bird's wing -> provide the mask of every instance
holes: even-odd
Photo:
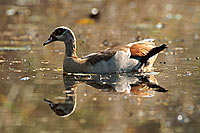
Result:
[[[155,43],[153,39],[146,39],[138,42],[132,43],[131,43],[127,45],[122,45],[113,47],[103,51],[98,51],[100,52],[90,54],[84,57],[82,57],[82,59],[86,59],[86,61],[92,63],[90,64],[95,64],[103,60],[106,61],[107,61],[115,55],[117,51],[131,52],[131,57],[130,55],[131,59],[133,57],[142,57],[146,55],[147,55],[147,53],[155,47]]]
[[[154,48],[156,47],[155,44],[154,40],[152,39],[146,39],[144,40],[130,44],[129,45],[130,47],[131,57],[141,57],[146,56],[149,52],[150,51]]]
[[[103,60],[106,61],[107,61],[115,55],[116,51],[106,50],[104,51],[98,51],[100,52],[90,54],[84,57],[82,57],[82,59],[86,59],[86,62],[88,62],[92,64],[95,64]]]

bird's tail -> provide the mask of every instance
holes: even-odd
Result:
[[[162,44],[162,45],[154,48],[149,51],[147,55],[143,56],[140,60],[140,61],[142,64],[146,64],[149,58],[155,55],[168,47],[167,46],[166,44]]]

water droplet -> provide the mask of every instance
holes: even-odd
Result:
[[[30,77],[24,77],[19,80],[24,81],[30,80]]]
[[[172,44],[172,41],[170,40],[169,39],[168,44]]]
[[[10,9],[6,10],[6,15],[9,16],[15,15],[17,11],[15,10],[17,9]]]
[[[49,61],[41,61],[41,64],[47,65],[48,63],[49,65]]]
[[[11,62],[14,64],[19,64],[23,61],[19,60],[16,60]]]
[[[93,8],[91,11],[91,12],[93,15],[97,15],[99,11],[98,10],[97,8]]]
[[[14,70],[13,72],[21,73],[21,70]]]
[[[162,23],[158,23],[156,26],[157,29],[159,29],[163,28],[164,25]]]
[[[96,101],[98,99],[94,97],[93,100],[94,101]]]
[[[178,115],[177,119],[180,121],[183,120],[183,116],[182,115]]]
[[[92,8],[90,16],[90,18],[97,19],[99,18],[100,14],[99,10],[96,8]]]
[[[110,101],[113,99],[110,97],[107,99]]]

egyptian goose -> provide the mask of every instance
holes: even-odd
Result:
[[[94,73],[98,74],[113,73],[119,73],[137,71],[147,71],[147,69],[151,68],[153,64],[157,57],[157,54],[161,51],[168,47],[165,43],[160,46],[156,47],[155,44],[154,39],[147,39],[133,43],[129,44],[106,49],[107,50],[96,52],[98,53],[92,53],[86,56],[81,58],[77,57],[76,50],[76,39],[74,34],[72,30],[64,26],[60,26],[62,27],[57,27],[50,36],[49,39],[42,45],[44,46],[52,42],[57,41],[63,41],[65,44],[66,49],[65,54],[63,66],[64,72],[69,73]]]

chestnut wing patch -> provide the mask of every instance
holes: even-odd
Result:
[[[86,61],[92,64],[93,65],[103,60],[106,61],[107,61],[111,58],[116,54],[116,51],[112,51],[109,50],[105,51],[100,51],[97,53],[93,53],[82,58],[84,59],[88,59]]]
[[[130,47],[131,57],[142,57],[148,54],[148,53],[151,49],[155,47],[155,46],[149,44],[143,43],[145,44],[135,44]]]

